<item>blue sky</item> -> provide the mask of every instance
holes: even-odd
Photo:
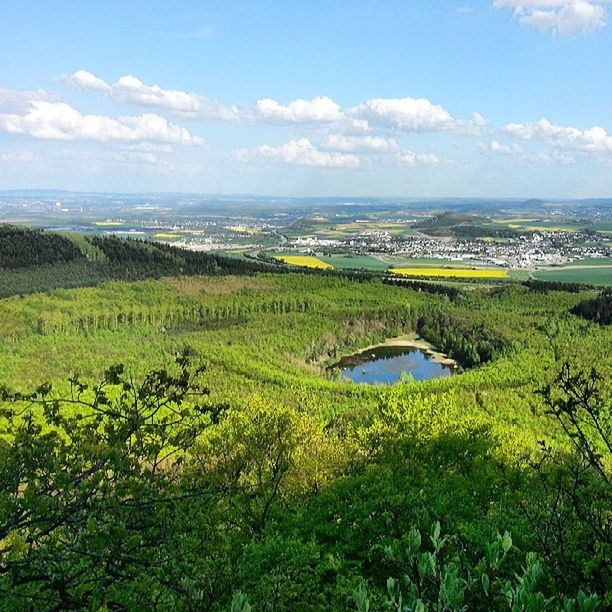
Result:
[[[41,2],[0,0],[0,189],[47,188],[100,191],[174,191],[287,195],[591,197],[612,195],[612,33],[610,0],[487,0],[456,2],[444,0],[312,2],[241,2],[67,1]]]

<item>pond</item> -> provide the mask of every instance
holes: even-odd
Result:
[[[411,374],[414,379],[418,381],[450,376],[454,370],[454,366],[435,359],[429,350],[411,346],[391,346],[381,345],[343,358],[331,367],[335,369],[339,369],[342,377],[359,383],[380,384],[392,384],[398,381],[403,372]]]

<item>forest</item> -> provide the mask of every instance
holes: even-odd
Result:
[[[610,294],[589,288],[501,283],[453,285],[389,280],[377,275],[304,271],[109,237],[58,237],[30,247],[33,235],[8,229],[22,254],[1,269],[0,330],[0,609],[183,610],[556,610],[577,611],[606,610],[612,606],[611,555],[612,382]],[[336,377],[328,367],[355,350],[414,332],[460,363],[451,377],[418,382],[408,377],[391,386],[359,384]],[[28,291],[21,290],[18,279],[33,279]]]

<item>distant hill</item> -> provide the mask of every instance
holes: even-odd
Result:
[[[108,236],[85,236],[77,234],[59,234],[9,225],[0,225],[0,297],[44,291],[60,288],[95,285],[106,280],[136,280],[172,275],[252,274],[256,272],[269,270],[271,266],[263,262],[220,255],[213,253],[194,252],[163,244]]]

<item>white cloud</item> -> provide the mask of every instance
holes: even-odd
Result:
[[[247,161],[253,158],[262,157],[277,159],[287,164],[307,166],[343,168],[353,168],[361,165],[358,157],[352,154],[322,151],[316,148],[308,138],[293,140],[278,147],[264,145],[251,149],[241,149],[234,154],[239,161]]]
[[[581,150],[591,152],[612,152],[612,138],[603,127],[596,126],[584,131],[574,127],[557,126],[544,118],[537,122],[531,123],[510,123],[503,128],[506,133],[525,140],[531,140],[535,138],[540,138],[560,147]]]
[[[37,159],[34,153],[28,150],[23,151],[0,154],[0,162],[8,162],[29,163],[34,161]]]
[[[378,98],[370,99],[352,109],[352,113],[371,122],[408,131],[449,131],[457,126],[457,121],[448,111],[441,106],[433,104],[430,100],[423,98],[418,99],[408,97],[404,98]]]
[[[333,149],[345,152],[365,151],[369,151],[377,153],[386,153],[397,152],[401,149],[395,139],[372,136],[359,137],[351,136],[346,136],[339,134],[333,134],[327,137],[324,148]]]
[[[30,105],[32,101],[52,101],[56,99],[52,94],[44,90],[32,91],[18,91],[0,87],[0,113],[4,112],[17,113],[25,111]]]
[[[66,140],[120,141],[125,142],[148,141],[189,145],[202,144],[202,139],[192,134],[184,128],[171,123],[162,117],[149,113],[140,115],[115,118],[101,115],[85,115],[70,105],[59,102],[48,102],[39,100],[30,102],[29,108],[22,114],[12,113],[0,113],[0,131],[16,134],[25,134],[36,138],[54,140]]]
[[[330,98],[318,96],[310,100],[299,99],[293,101],[284,106],[275,100],[267,98],[258,100],[256,104],[257,112],[258,116],[264,119],[272,121],[295,123],[314,122],[336,122],[344,120],[345,117],[339,104]]]
[[[174,152],[174,148],[170,144],[153,143],[145,141],[143,142],[138,142],[133,144],[129,144],[122,146],[125,150],[141,152],[156,153],[170,153]]]
[[[565,36],[576,33],[587,33],[603,28],[606,24],[606,11],[603,4],[606,0],[495,0],[493,4],[497,8],[506,8],[511,9],[521,25],[537,29],[541,31],[548,31],[556,35]]]
[[[475,112],[469,120],[458,120],[447,110],[442,106],[432,103],[429,99],[405,97],[406,98],[376,98],[367,100],[351,109],[348,113],[351,117],[359,117],[367,120],[370,124],[410,132],[450,132],[469,135],[477,135],[484,131],[489,122],[479,113]]]
[[[81,89],[101,91],[120,102],[141,106],[163,109],[190,118],[196,118],[221,121],[231,123],[238,122],[245,119],[245,113],[235,106],[228,107],[207,98],[179,90],[170,90],[164,89],[157,85],[150,85],[131,75],[122,76],[113,83],[107,83],[95,75],[84,70],[78,70],[65,80],[70,84]]]
[[[117,153],[112,156],[112,161],[121,164],[134,164],[138,165],[151,166],[163,172],[170,172],[174,167],[173,163],[160,159],[156,154],[148,152],[126,152],[124,153]]]
[[[83,70],[78,70],[65,79],[67,82],[75,87],[87,90],[102,91],[109,91],[110,87],[106,82],[90,72]]]
[[[178,90],[168,90],[156,85],[150,85],[131,75],[121,77],[112,83],[108,83],[97,76],[84,70],[79,70],[65,79],[69,84],[85,90],[102,92],[114,99],[124,103],[161,109],[192,119],[214,120],[230,123],[309,124],[327,124],[344,133],[364,133],[372,131],[372,125],[407,131],[449,131],[472,135],[481,133],[488,122],[477,112],[468,120],[456,120],[447,110],[425,98],[376,98],[368,100],[351,109],[343,109],[339,103],[327,96],[317,96],[311,99],[296,99],[285,104],[271,98],[260,98],[253,107],[227,106],[199,95]]]
[[[325,142],[324,148],[328,149],[332,149],[344,152],[364,152],[376,155],[388,156],[393,155],[393,159],[397,159],[400,163],[413,166],[418,165],[435,165],[439,164],[441,160],[437,155],[429,153],[422,153],[418,154],[402,148],[395,139],[372,136],[358,137],[349,137],[337,134],[331,134]]]

